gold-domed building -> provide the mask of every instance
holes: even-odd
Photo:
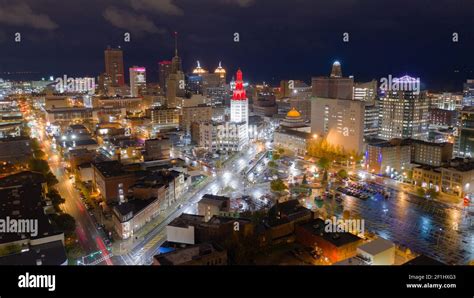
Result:
[[[280,123],[282,127],[293,128],[300,128],[305,127],[307,126],[304,119],[301,114],[297,109],[293,107],[287,114],[285,118]]]
[[[219,64],[219,65],[214,72],[214,74],[218,76],[221,84],[226,84],[226,71],[222,66],[220,61]]]
[[[200,75],[208,73],[208,71],[202,68],[199,61],[197,61],[197,67],[193,70],[193,74]]]

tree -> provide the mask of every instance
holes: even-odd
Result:
[[[418,187],[416,191],[418,196],[421,197],[425,197],[426,193],[425,189],[421,187]]]
[[[65,233],[65,235],[70,235],[74,233],[75,232],[76,224],[75,220],[71,215],[64,213],[62,214],[55,214],[51,216],[52,224],[57,228]]]
[[[329,169],[330,165],[330,160],[326,157],[321,157],[318,162],[317,164],[319,168],[323,169],[321,170],[325,170]]]
[[[59,182],[56,177],[52,172],[48,172],[45,176],[46,181],[48,186],[53,186],[57,184]]]
[[[280,159],[281,158],[280,154],[276,153],[273,153],[273,160],[275,161]]]
[[[272,181],[271,182],[271,190],[275,192],[280,192],[285,190],[288,189],[287,187],[281,179],[277,179]]]
[[[286,151],[282,148],[279,148],[278,151],[279,154],[282,154]]]
[[[39,159],[44,160],[46,159],[46,154],[41,150],[34,150],[33,153],[35,159]]]
[[[33,158],[29,160],[29,167],[31,171],[38,172],[43,174],[46,175],[50,170],[49,166],[47,161],[41,159],[37,159]]]
[[[270,161],[268,164],[269,167],[273,168],[277,167],[277,165],[275,161]]]
[[[31,147],[33,151],[40,150],[41,150],[41,146],[38,140],[39,139],[33,138],[31,141]]]
[[[431,188],[426,191],[426,195],[433,199],[434,199],[438,198],[439,194],[435,189]]]
[[[344,169],[340,169],[342,170],[339,170],[337,174],[339,178],[340,177],[342,179],[346,179],[348,176],[348,174],[346,170]]]
[[[55,207],[61,204],[65,203],[65,199],[61,197],[61,196],[57,190],[55,189],[51,189],[48,193],[47,197],[48,196],[51,199],[52,203]]]

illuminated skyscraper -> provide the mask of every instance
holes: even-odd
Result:
[[[208,73],[208,71],[201,67],[200,63],[201,62],[197,61],[197,65],[195,69],[193,70],[193,74],[198,75],[200,75]]]
[[[146,88],[146,71],[145,67],[140,67],[134,66],[129,69],[130,73],[130,87],[131,95],[132,97],[136,97],[140,96],[142,91]]]
[[[108,47],[105,51],[105,71],[109,78],[112,86],[121,86],[125,85],[124,76],[123,52],[120,48],[114,49],[115,48]]]
[[[246,95],[246,92],[243,85],[243,75],[241,70],[239,69],[236,75],[235,88],[233,91],[233,96],[231,100],[231,122],[238,123],[246,122],[248,127],[248,99]]]
[[[218,68],[213,72],[218,75],[221,80],[221,84],[225,84],[226,82],[226,71],[222,66],[220,61]]]
[[[429,110],[429,101],[424,92],[410,91],[384,90],[380,98],[380,124],[379,137],[386,140],[394,138],[411,138],[424,140],[428,138]],[[400,78],[396,78],[400,85],[415,84],[417,81],[419,85],[419,80],[408,76],[405,76]]]
[[[337,61],[335,61],[332,67],[330,77],[312,77],[312,95],[315,97],[325,98],[346,99],[350,100],[353,99],[353,93],[354,81],[352,77],[342,77],[341,64]]]
[[[166,90],[166,81],[168,77],[171,72],[171,68],[172,62],[170,61],[163,61],[159,62],[159,84],[161,88],[161,89]]]
[[[177,38],[178,34],[179,33],[175,32],[175,55],[172,59],[171,64],[171,72],[168,76],[166,80],[166,92],[167,106],[171,108],[177,107],[177,101],[176,97],[183,97],[185,94],[185,78],[182,69],[181,59],[178,55]]]

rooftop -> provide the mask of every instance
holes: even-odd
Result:
[[[308,231],[316,237],[320,237],[338,247],[351,243],[361,240],[358,236],[347,232],[333,233],[329,233],[325,231],[325,222],[320,218],[312,220],[312,221],[302,225],[300,228],[304,229]]]
[[[182,265],[205,256],[217,252],[221,252],[225,250],[213,244],[209,243],[203,243],[192,246],[176,250],[166,253],[154,256],[155,260],[159,262],[160,265]]]
[[[431,265],[438,266],[447,265],[439,261],[424,255],[421,255],[401,265],[413,266],[411,265],[418,266],[422,266]]]
[[[120,215],[125,216],[131,213],[135,215],[139,213],[148,206],[156,200],[158,198],[151,198],[149,199],[144,200],[138,199],[132,199],[124,203],[114,206],[116,210]]]
[[[47,266],[54,265],[52,266],[65,265],[67,262],[67,258],[65,250],[62,241],[58,240],[59,241],[49,242],[44,244],[32,246],[27,251],[6,256],[0,258],[0,265],[2,266],[11,265],[15,266],[19,265],[34,266],[38,265],[38,261],[41,261],[41,265],[45,265]]]
[[[394,243],[390,241],[383,238],[378,238],[368,243],[362,245],[357,248],[371,255],[376,255],[382,252],[392,248],[395,246]]]
[[[190,226],[195,226],[204,223],[204,216],[189,214],[183,213],[178,217],[173,220],[169,225],[169,226],[186,228]]]
[[[205,194],[202,198],[198,203],[199,204],[206,204],[218,206],[220,208],[227,207],[230,201],[230,199],[229,197],[213,195],[209,194]]]
[[[132,174],[129,172],[125,171],[123,166],[119,161],[115,160],[112,161],[108,161],[96,163],[93,163],[93,165],[103,176],[107,178],[112,177],[118,177]]]
[[[6,243],[16,241],[23,239],[38,239],[47,236],[56,235],[60,233],[50,223],[48,217],[44,212],[43,205],[43,196],[42,185],[33,183],[29,184],[19,185],[11,185],[0,189],[0,218],[6,220],[7,218],[16,219],[35,220],[36,222],[37,234],[29,233],[33,231],[21,231],[17,233],[0,233],[0,243]]]
[[[275,131],[276,132],[283,134],[294,136],[303,139],[308,140],[312,138],[314,136],[310,133],[299,131],[288,129],[280,128]]]

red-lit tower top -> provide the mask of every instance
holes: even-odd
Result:
[[[236,75],[235,88],[233,92],[233,96],[232,99],[235,100],[245,100],[247,99],[245,90],[243,84],[243,75],[241,70],[239,68]]]

